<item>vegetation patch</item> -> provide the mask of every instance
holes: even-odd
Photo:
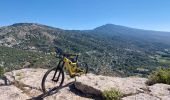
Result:
[[[163,67],[170,66],[170,59],[169,54],[165,55],[164,53],[164,55],[158,54],[160,55],[155,55],[155,58],[158,62],[160,66],[165,66]]]
[[[102,96],[104,99],[105,100],[120,100],[123,95],[118,89],[112,88],[113,89],[103,91]]]
[[[40,65],[45,66],[47,66],[52,65],[50,66],[56,65],[57,61],[57,59],[53,55],[41,52],[34,52],[26,50],[23,50],[12,48],[0,46],[0,64],[2,64],[6,70],[6,71],[10,71],[23,68],[26,67],[32,67],[36,68],[40,66]],[[29,63],[31,64],[28,64]]]
[[[2,77],[3,76],[5,72],[4,68],[0,66],[0,77]]]
[[[158,83],[170,84],[170,68],[162,68],[160,69],[159,69],[155,71],[149,75],[149,80],[147,82],[148,85],[152,85]]]

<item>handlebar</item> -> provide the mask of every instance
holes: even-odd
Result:
[[[68,53],[64,53],[63,56],[78,56],[78,54],[74,54]]]
[[[62,50],[62,49],[56,47],[55,49],[57,50],[55,50],[56,54],[60,57],[57,58],[61,58],[62,56],[66,57],[75,56],[79,56],[79,54],[64,53]]]

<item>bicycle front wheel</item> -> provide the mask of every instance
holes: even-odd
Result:
[[[43,93],[51,92],[54,91],[60,87],[61,87],[64,81],[64,73],[62,69],[60,68],[55,67],[50,69],[45,73],[45,74],[42,80],[41,86],[42,88]]]

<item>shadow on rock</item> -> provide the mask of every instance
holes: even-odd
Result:
[[[50,96],[57,93],[60,89],[67,87],[68,87],[74,83],[75,82],[71,82],[63,86],[57,88],[53,88],[53,89],[44,94],[42,94],[36,97],[34,97],[30,99],[27,100],[44,100],[42,99],[48,96]]]
[[[26,99],[29,100],[44,100],[42,99],[48,96],[50,96],[57,93],[60,89],[67,87],[69,87],[70,91],[75,94],[79,96],[87,98],[91,98],[95,100],[102,100],[100,96],[96,96],[88,94],[85,94],[79,90],[75,88],[74,82],[71,82],[67,84],[58,88],[56,88],[52,89],[52,90],[47,92],[47,93],[39,95],[39,96],[31,98],[32,99]],[[55,89],[55,92],[54,90]]]
[[[77,89],[76,89],[74,84],[70,84],[72,85],[69,85],[70,91],[77,95],[82,97],[89,98],[96,100],[103,100],[101,96],[100,95],[96,96],[98,95],[86,94],[81,91]]]

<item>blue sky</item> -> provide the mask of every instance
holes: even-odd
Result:
[[[9,25],[15,23],[26,22],[35,23],[39,23],[60,28],[67,29],[92,29],[98,26],[109,23],[137,28],[153,30],[168,31],[170,31],[170,0],[1,0],[0,3],[0,26],[4,26]]]

